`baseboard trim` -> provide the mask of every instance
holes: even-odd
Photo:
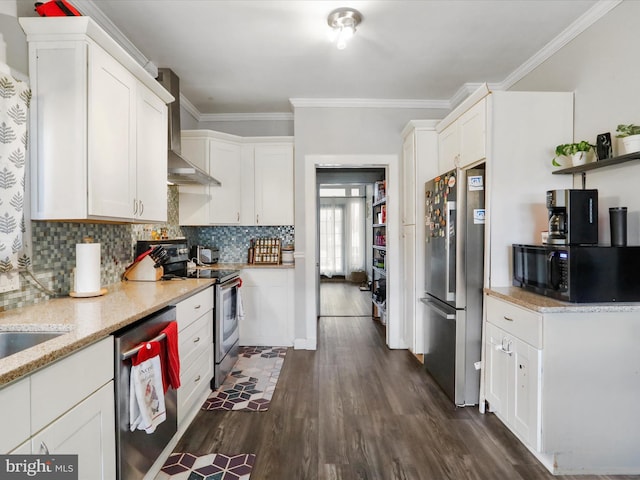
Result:
[[[299,350],[317,350],[317,338],[306,339],[308,338],[299,338],[294,340],[294,349]]]

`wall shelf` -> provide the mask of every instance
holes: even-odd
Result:
[[[592,170],[603,168],[636,160],[640,160],[640,152],[633,152],[633,153],[622,155],[599,161],[587,163],[583,165],[575,166],[556,170],[551,173],[556,174],[573,174],[582,173],[582,187],[585,188],[586,182],[586,172]]]

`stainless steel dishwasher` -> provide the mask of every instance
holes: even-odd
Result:
[[[168,307],[153,314],[114,334],[115,344],[115,372],[116,440],[117,480],[141,480],[177,432],[177,395],[175,389],[169,388],[165,395],[166,420],[160,424],[151,435],[141,430],[130,431],[129,402],[131,359],[146,341],[164,341],[163,329],[176,319],[175,307]]]

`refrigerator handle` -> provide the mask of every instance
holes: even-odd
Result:
[[[443,317],[449,320],[455,319],[456,315],[455,310],[452,314],[443,309],[438,307],[436,303],[431,300],[427,298],[422,298],[419,300],[430,308],[434,310]]]
[[[450,279],[452,255],[451,248],[451,230],[452,212],[456,211],[456,201],[448,201],[446,204],[446,233],[445,256],[445,266],[447,291],[446,292],[446,300],[451,301],[455,300],[455,290],[450,290]],[[453,253],[455,256],[455,251]]]

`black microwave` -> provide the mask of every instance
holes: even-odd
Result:
[[[546,296],[565,301],[579,303],[608,302],[633,302],[640,301],[640,247],[615,247],[591,245],[566,246],[562,245],[530,245],[514,244],[512,248],[513,252],[513,285]]]

